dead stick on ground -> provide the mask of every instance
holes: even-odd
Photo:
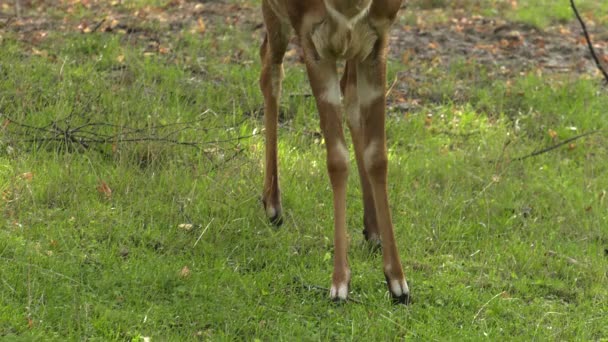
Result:
[[[593,59],[594,59],[596,65],[603,75],[607,84],[608,84],[608,74],[603,67],[599,59],[596,54],[585,24],[580,15],[575,5],[574,0],[570,0],[570,4],[581,26],[588,46]]]
[[[571,142],[579,139],[583,137],[598,133],[601,130],[596,130],[588,132],[573,137],[556,144],[531,153],[527,155],[513,159],[515,161],[521,161],[531,157],[546,153]]]

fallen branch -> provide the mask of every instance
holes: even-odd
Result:
[[[592,43],[585,24],[578,11],[575,5],[574,0],[570,0],[571,6],[582,28],[588,47],[598,69],[600,70],[604,77],[606,84],[608,84],[608,74],[602,65],[598,57],[597,56]]]
[[[163,125],[151,125],[143,127],[130,127],[101,122],[88,122],[74,127],[70,126],[72,115],[60,121],[54,121],[44,126],[35,126],[17,121],[3,114],[7,121],[5,128],[8,127],[7,136],[13,135],[12,141],[22,143],[59,143],[60,147],[71,148],[77,147],[87,149],[94,144],[98,145],[122,143],[157,142],[191,147],[199,149],[209,145],[237,142],[261,134],[257,131],[252,134],[213,140],[197,141],[185,141],[176,137],[187,131],[201,131],[205,133],[216,130],[225,130],[235,127],[239,127],[246,119],[229,126],[205,127],[196,126],[207,118],[203,117],[192,121],[177,123],[171,123]],[[118,131],[118,133],[110,134],[102,132],[103,128]]]
[[[601,131],[602,130],[596,130],[588,132],[587,132],[570,138],[563,141],[554,145],[535,151],[527,155],[522,156],[511,160],[515,161],[520,161],[549,152],[558,148],[573,141],[577,140],[581,138],[595,134]]]

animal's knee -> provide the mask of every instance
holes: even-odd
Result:
[[[387,171],[388,161],[386,153],[385,148],[381,142],[377,141],[371,141],[367,146],[364,151],[364,157],[365,169],[368,175],[373,179],[379,179],[379,177],[385,177]]]
[[[333,147],[328,149],[327,162],[327,166],[330,176],[335,175],[343,175],[348,173],[349,159],[349,153],[347,148],[343,142],[339,142]]]

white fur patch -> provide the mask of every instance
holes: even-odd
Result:
[[[405,279],[395,279],[390,281],[390,287],[391,291],[394,296],[399,297],[405,294],[409,294],[409,288]]]
[[[346,300],[348,295],[348,284],[346,283],[341,283],[343,284],[338,284],[338,286],[334,285],[333,284],[330,290],[330,296],[333,300],[334,299],[338,298],[342,300]]]
[[[336,146],[336,150],[339,154],[342,159],[347,163],[349,162],[349,153],[348,149],[342,142],[338,142]]]
[[[377,153],[379,153],[380,147],[379,142],[376,140],[372,140],[365,149],[363,154],[365,166],[366,170],[367,169],[371,166],[374,159]]]
[[[339,83],[337,77],[335,74],[329,77],[326,83],[325,90],[322,95],[322,99],[327,102],[335,106],[339,106],[341,103],[341,93]]]
[[[273,97],[277,98],[280,96],[281,88],[281,83],[283,76],[283,69],[282,64],[280,65],[273,65],[271,69],[271,93]]]
[[[357,91],[359,103],[361,106],[366,107],[370,105],[382,95],[383,91],[382,87],[375,85],[371,84],[367,79],[364,74],[357,74]]]
[[[330,5],[327,0],[324,0],[324,2],[327,12],[340,26],[344,27],[349,30],[352,30],[353,27],[364,18],[366,17],[368,13],[373,1],[370,1],[367,6],[354,16],[350,18],[348,18],[341,13]]]
[[[277,212],[275,208],[273,206],[269,205],[267,205],[266,208],[266,214],[268,218],[273,218],[275,217]]]

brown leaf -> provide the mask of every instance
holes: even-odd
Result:
[[[180,277],[182,278],[186,278],[190,277],[191,273],[190,268],[189,270],[188,266],[185,266],[181,269],[180,273]]]
[[[31,181],[32,180],[34,175],[33,172],[25,172],[20,175],[20,178],[27,181]]]
[[[553,139],[556,139],[558,135],[558,134],[555,130],[551,129],[550,128],[548,132],[549,136]]]
[[[106,199],[110,199],[112,195],[112,191],[105,181],[101,181],[99,185],[97,187],[98,192],[103,195],[104,195]]]
[[[197,29],[198,33],[202,34],[205,33],[206,29],[206,25],[202,17],[199,17],[197,21]]]
[[[82,33],[90,33],[91,31],[91,29],[87,22],[83,20],[84,21],[81,21],[77,28]]]
[[[431,126],[433,121],[433,119],[432,114],[428,114],[425,118],[424,121],[425,125],[427,128]]]

